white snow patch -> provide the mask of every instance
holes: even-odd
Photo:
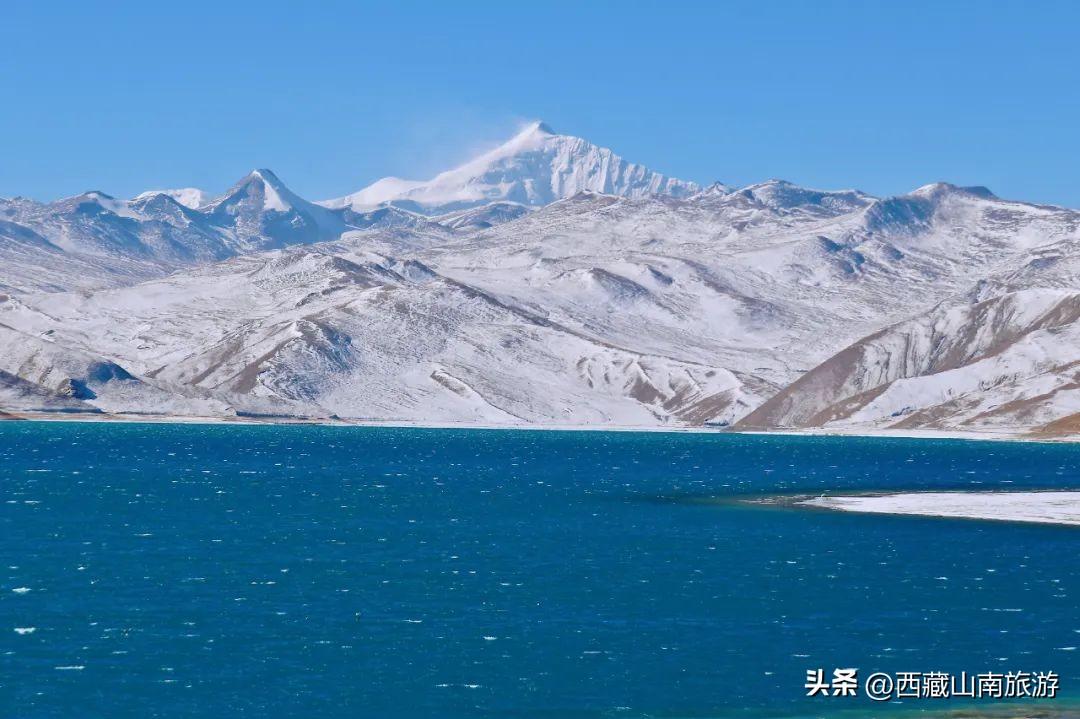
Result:
[[[1010,492],[958,492],[924,492],[853,496],[824,496],[798,502],[802,505],[855,512],[913,515],[1075,525],[1080,525],[1080,491]]]

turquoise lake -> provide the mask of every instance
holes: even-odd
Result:
[[[806,698],[806,669],[848,667],[869,671],[1057,671],[1064,695],[1076,697],[1080,686],[1080,530],[1068,527],[852,514],[748,505],[735,498],[819,490],[1080,488],[1080,445],[716,434],[11,422],[0,424],[0,717],[197,717],[691,717],[894,716],[953,707],[930,700],[878,705],[861,698]]]

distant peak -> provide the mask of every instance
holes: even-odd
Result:
[[[729,194],[733,189],[719,181],[715,181],[697,193],[699,197],[717,197]]]
[[[909,194],[915,195],[926,196],[948,192],[955,190],[956,186],[946,182],[934,182],[919,187]]]
[[[548,136],[555,136],[556,134],[552,128],[545,122],[537,120],[532,122],[527,125],[516,135],[514,139]]]
[[[244,179],[240,181],[239,186],[245,186],[255,181],[261,182],[264,187],[275,192],[284,195],[290,195],[291,192],[274,172],[265,168],[258,168],[250,172]]]
[[[273,171],[265,168],[259,168],[251,171],[248,176],[249,179],[259,179],[272,184],[281,184],[280,180]]]
[[[197,188],[183,188],[147,191],[135,196],[134,201],[146,202],[161,197],[177,203],[191,209],[197,209],[208,203],[213,198],[206,192]]]
[[[264,168],[256,168],[249,173],[222,195],[209,202],[206,206],[216,209],[224,203],[249,196],[254,192],[258,192],[262,195],[263,209],[284,212],[299,204],[307,204],[304,200],[293,193],[271,170]]]
[[[959,188],[963,191],[973,195],[987,199],[999,199],[997,195],[988,188],[984,186],[967,186]]]
[[[755,192],[760,193],[771,193],[802,190],[802,188],[786,180],[775,178],[771,178],[764,181],[746,186],[739,191],[745,195],[754,195]]]
[[[130,201],[134,203],[149,203],[156,202],[177,203],[177,200],[167,191],[147,191],[133,197]]]
[[[935,182],[918,188],[911,193],[911,195],[923,197],[939,197],[950,194],[962,194],[991,200],[998,199],[996,195],[990,190],[984,186],[959,186],[945,182]]]
[[[410,208],[428,214],[443,214],[502,200],[538,207],[572,196],[580,190],[588,189],[607,194],[634,198],[656,195],[686,197],[701,189],[695,183],[678,180],[625,160],[609,149],[572,135],[558,134],[546,122],[535,120],[520,127],[513,137],[466,162],[425,181],[408,181],[387,177],[351,195],[318,203],[326,207],[348,207],[358,210],[393,201],[408,201]]]

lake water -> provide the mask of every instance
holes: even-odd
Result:
[[[805,698],[806,669],[842,667],[889,671],[1057,671],[1067,696],[1080,689],[1080,532],[1076,528],[807,511],[713,500],[740,496],[835,489],[1079,487],[1080,446],[923,440],[646,433],[8,422],[0,425],[0,716],[7,717],[560,717],[898,715],[911,710],[948,708],[931,700],[871,706],[863,698]]]

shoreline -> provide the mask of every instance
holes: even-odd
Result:
[[[822,494],[818,495],[802,494],[742,500],[748,504],[782,506],[787,508],[849,513],[987,521],[1080,527],[1080,490],[1071,489],[1015,490],[955,490],[847,492],[835,495]]]
[[[233,425],[246,426],[304,426],[482,430],[632,432],[770,436],[883,438],[888,439],[923,439],[1068,444],[1080,442],[1080,435],[1041,436],[1025,433],[1004,431],[891,429],[855,429],[833,428],[796,429],[788,428],[764,429],[734,429],[730,427],[645,425],[547,424],[542,423],[496,424],[457,422],[331,418],[316,418],[280,415],[233,416],[229,417],[144,414],[119,414],[88,412],[26,412],[0,409],[0,424],[8,422],[59,422],[82,423]]]

